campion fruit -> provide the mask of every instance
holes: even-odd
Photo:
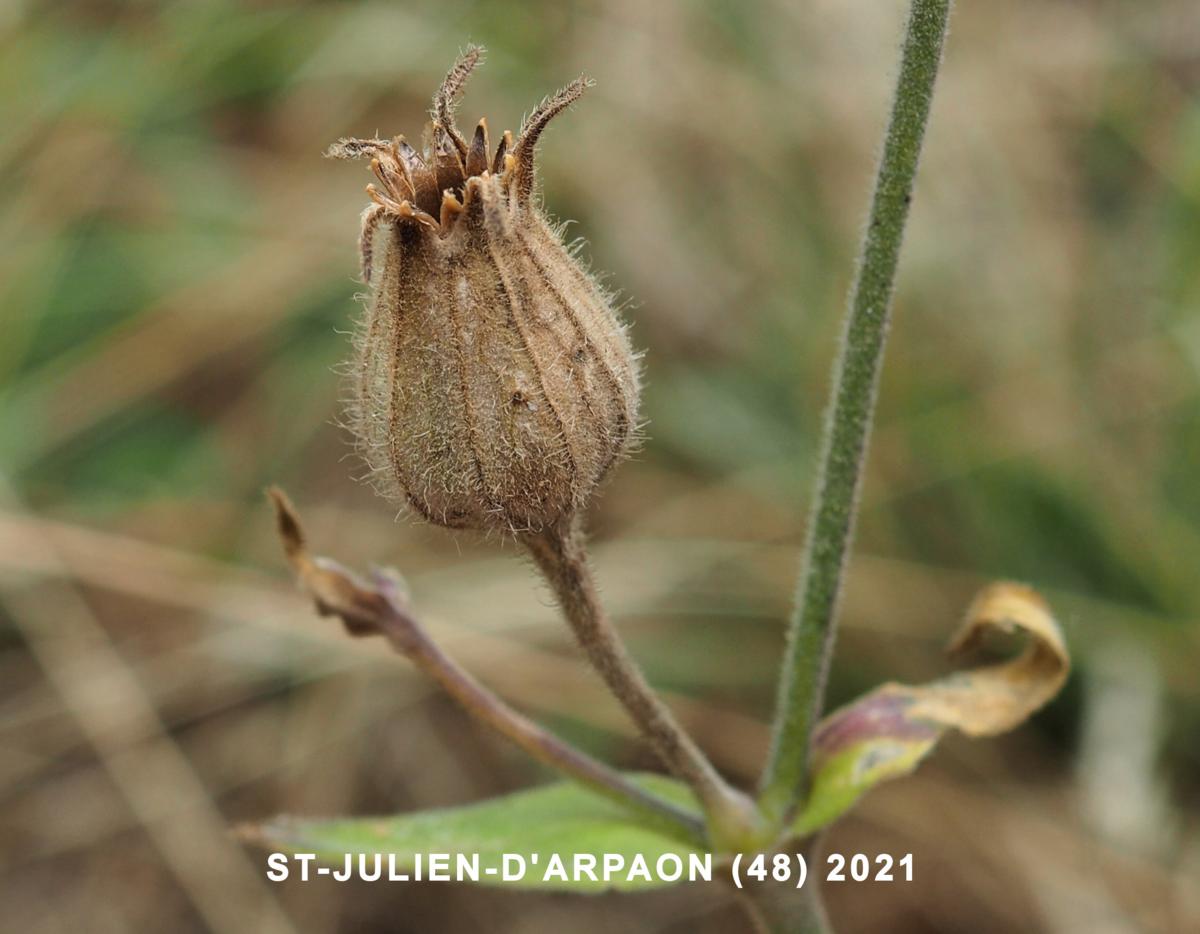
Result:
[[[363,215],[360,241],[363,279],[370,287],[366,312],[356,337],[348,418],[378,488],[427,519],[443,526],[507,533],[537,531],[565,520],[581,508],[615,462],[627,452],[635,432],[639,391],[637,360],[611,300],[562,240],[562,227],[551,225],[535,197],[534,147],[549,121],[578,99],[589,83],[580,78],[541,103],[526,120],[516,139],[507,130],[492,153],[486,120],[480,120],[469,143],[458,133],[453,116],[455,102],[483,50],[473,47],[453,66],[434,99],[422,153],[403,139],[342,139],[327,154],[339,158],[368,157],[377,182],[366,188],[372,202]]]

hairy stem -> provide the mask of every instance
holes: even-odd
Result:
[[[583,534],[577,520],[523,536],[522,540],[556,594],[565,617],[590,662],[667,767],[694,790],[708,817],[711,842],[716,849],[738,849],[759,844],[763,825],[752,801],[727,783],[657,695],[632,657],[601,605],[587,557]]]
[[[739,894],[756,934],[826,934],[831,930],[822,900],[818,872],[820,838],[814,837],[804,843],[798,850],[808,864],[808,876],[803,888],[797,889],[790,883],[781,884],[773,881],[758,882],[748,881]]]
[[[760,804],[770,819],[781,820],[803,797],[811,733],[823,703],[825,683],[835,640],[835,621],[845,561],[852,538],[862,474],[888,326],[895,273],[948,22],[950,0],[912,0],[898,80],[855,279],[849,297],[843,337],[822,444],[821,469],[808,529],[796,606],[791,622],[779,689],[771,753],[763,778]]]
[[[822,901],[812,881],[800,890],[777,884],[773,887],[764,887],[760,893],[742,896],[755,934],[826,934],[830,929]]]
[[[697,845],[704,843],[704,827],[695,815],[651,793],[603,763],[587,755],[517,712],[472,676],[438,646],[407,607],[392,576],[377,571],[368,584],[329,559],[309,556],[299,518],[287,495],[275,487],[268,491],[275,508],[279,533],[289,560],[322,615],[337,615],[352,636],[383,635],[397,651],[442,687],[466,712],[513,742],[531,757],[632,810],[667,833]]]
[[[435,681],[469,714],[509,739],[533,758],[639,813],[650,822],[676,832],[682,831],[691,843],[703,838],[703,828],[691,814],[648,792],[605,764],[593,758],[514,710],[442,651],[414,621],[409,620],[402,639],[392,638],[393,644],[404,646],[403,653],[412,663]]]

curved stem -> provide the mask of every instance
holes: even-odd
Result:
[[[435,681],[469,714],[511,740],[533,758],[573,778],[582,784],[638,813],[649,822],[695,843],[703,839],[703,828],[692,814],[650,793],[605,764],[593,758],[512,709],[441,650],[424,631],[410,621],[402,639],[392,639],[393,643],[403,643],[405,656]]]
[[[691,786],[705,810],[714,847],[718,849],[738,849],[759,845],[763,824],[751,799],[727,784],[649,684],[602,607],[589,564],[582,532],[576,520],[522,536],[522,541],[555,592],[565,616],[588,659],[670,771]]]
[[[338,615],[350,636],[383,635],[395,649],[440,685],[468,714],[505,736],[533,758],[626,807],[669,834],[696,845],[704,844],[704,828],[697,816],[645,790],[620,773],[578,749],[514,710],[445,653],[432,639],[408,609],[393,577],[377,570],[368,584],[327,558],[312,558],[308,553],[298,515],[284,492],[273,487],[268,492],[276,510],[278,528],[287,558],[322,615]]]
[[[913,0],[907,24],[899,76],[854,284],[850,294],[842,344],[822,443],[821,470],[809,523],[796,607],[790,626],[773,729],[772,751],[763,777],[760,803],[769,819],[782,820],[802,797],[813,725],[820,711],[836,630],[835,621],[845,560],[852,539],[862,473],[888,326],[895,273],[947,26],[951,0]]]

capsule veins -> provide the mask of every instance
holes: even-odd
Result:
[[[362,246],[364,277],[372,289],[356,338],[357,357],[351,366],[349,420],[374,482],[385,495],[408,504],[419,515],[439,525],[504,533],[535,531],[565,520],[582,508],[611,467],[628,451],[636,435],[639,388],[637,360],[611,299],[567,248],[534,199],[534,148],[547,122],[577,99],[587,84],[579,80],[548,99],[530,115],[516,140],[506,132],[491,159],[483,120],[468,145],[453,125],[453,103],[481,51],[473,48],[454,66],[435,98],[428,146],[422,155],[403,140],[342,140],[330,152],[341,157],[369,156],[379,186],[368,186],[373,203],[363,216]]]

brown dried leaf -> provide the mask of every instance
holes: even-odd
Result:
[[[365,583],[353,572],[328,558],[310,556],[306,547],[306,540],[298,514],[286,493],[278,487],[270,487],[267,492],[275,508],[278,532],[286,555],[302,586],[312,597],[320,614],[339,616],[350,635],[370,635],[381,631],[381,622],[398,618],[397,608],[380,588]]]

